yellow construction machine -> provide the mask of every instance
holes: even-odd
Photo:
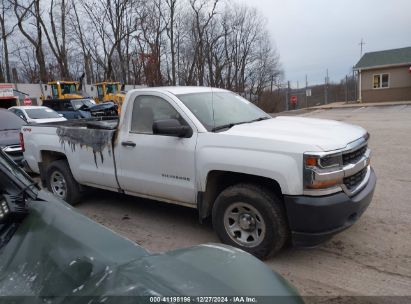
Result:
[[[106,102],[111,101],[118,105],[118,114],[119,112],[120,114],[122,105],[125,99],[126,93],[122,90],[122,86],[120,82],[111,82],[108,81],[104,82],[100,82],[95,84],[95,85],[97,89],[97,99],[96,101],[100,103],[102,102]]]
[[[83,97],[79,92],[80,82],[76,81],[53,81],[48,83],[51,87],[52,94],[51,98],[48,97],[47,99],[53,99],[57,100],[66,99],[70,99],[83,98]]]

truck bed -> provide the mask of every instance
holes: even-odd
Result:
[[[98,129],[113,130],[117,129],[118,124],[119,120],[118,117],[94,117],[96,118],[79,119],[75,119],[64,121],[46,123],[31,125],[37,127],[62,127],[60,126],[69,127],[85,127],[89,129]]]
[[[64,146],[68,145],[74,153],[77,144],[81,147],[91,148],[94,156],[94,162],[97,167],[97,155],[99,156],[102,162],[104,162],[103,151],[107,147],[111,152],[111,145],[118,126],[118,119],[114,119],[110,117],[99,117],[97,118],[75,120],[69,120],[61,122],[57,122],[34,125],[35,127],[56,128],[56,133],[59,138],[60,144]]]

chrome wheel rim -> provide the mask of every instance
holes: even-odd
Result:
[[[65,199],[66,197],[67,190],[65,178],[64,177],[60,172],[56,171],[51,174],[50,183],[51,188],[53,193],[54,194],[60,198]]]
[[[258,210],[250,204],[241,202],[237,202],[230,205],[226,210],[224,214],[224,225],[227,232],[231,239],[236,243],[242,246],[249,247],[254,247],[260,245],[264,238],[266,231],[266,226],[263,218]]]

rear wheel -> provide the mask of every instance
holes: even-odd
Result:
[[[215,202],[212,215],[213,222],[213,226],[220,239],[225,243],[232,245],[248,252],[260,258],[266,258],[273,255],[283,247],[288,238],[289,233],[281,200],[272,192],[264,188],[254,184],[239,184],[227,188],[220,193]]]
[[[72,175],[68,164],[66,160],[58,160],[53,162],[47,167],[46,172],[46,183],[48,190],[61,199],[67,202],[72,205],[75,205],[81,199],[80,186],[77,182]]]

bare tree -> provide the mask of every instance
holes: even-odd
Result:
[[[90,83],[94,82],[94,79],[92,71],[91,62],[91,58],[89,49],[86,44],[87,37],[84,35],[82,23],[81,24],[78,9],[76,5],[76,1],[72,1],[73,9],[73,14],[70,15],[70,28],[73,33],[73,37],[75,38],[81,49],[82,53],[84,68],[86,76],[86,83]]]
[[[206,85],[226,88],[248,96],[254,100],[259,100],[267,90],[279,83],[282,73],[278,55],[266,30],[266,21],[256,9],[228,1],[212,0],[93,0],[51,0],[47,1],[33,0],[7,0],[12,4],[11,8],[6,7],[2,16],[7,15],[8,10],[14,9],[18,38],[12,44],[13,51],[9,53],[28,66],[21,70],[25,79],[33,80],[37,73],[42,81],[57,76],[66,78],[86,72],[88,83],[104,80],[118,80],[125,82],[153,86],[170,84],[175,85]],[[36,64],[28,61],[30,56],[34,56]],[[9,29],[13,24],[9,20]]]
[[[172,85],[176,85],[176,58],[175,37],[175,33],[176,19],[175,21],[177,6],[177,0],[167,0],[165,1],[169,11],[167,25],[167,35],[169,39],[170,43],[171,63],[171,83]]]
[[[0,15],[1,38],[1,39],[3,43],[4,53],[5,77],[5,81],[10,82],[11,82],[10,68],[9,57],[8,38],[13,32],[16,26],[16,24],[15,24],[9,29],[7,28],[6,19],[6,13],[8,13],[13,10],[12,9],[12,5],[9,1],[3,0],[1,0]],[[11,19],[8,16],[7,19]]]
[[[138,12],[140,34],[138,37],[137,42],[140,48],[140,59],[143,61],[146,84],[150,86],[163,85],[162,69],[161,71],[162,60],[163,36],[168,25],[163,22],[164,18],[161,17],[163,6],[163,0],[155,0],[144,4]]]
[[[198,84],[203,87],[204,83],[204,68],[205,60],[204,51],[205,53],[204,44],[204,37],[206,29],[216,13],[216,8],[219,0],[213,0],[210,11],[206,12],[208,1],[204,0],[190,0],[190,5],[192,9],[194,14],[193,23],[193,29],[195,40],[195,47],[194,58],[192,66],[190,70],[189,79],[189,83],[194,83],[192,79],[193,77],[194,68],[197,67],[197,72]]]
[[[113,66],[114,55],[116,51],[120,62],[123,62],[123,57],[121,45],[124,39],[131,34],[132,29],[125,26],[126,15],[128,10],[131,9],[132,0],[118,0],[112,1],[98,0],[92,3],[86,0],[82,0],[81,2],[88,18],[91,22],[89,31],[94,33],[89,47],[91,56],[97,65],[103,67],[105,80],[114,78],[114,64]],[[126,74],[123,64],[121,64],[121,77],[125,82]],[[103,54],[101,54],[101,50],[103,50]]]
[[[60,77],[64,79],[70,78],[69,65],[68,61],[67,48],[66,18],[69,13],[70,7],[70,1],[62,0],[50,0],[49,10],[48,11],[51,33],[49,33],[49,28],[44,20],[40,16],[39,20],[48,42],[50,49],[54,55],[58,64],[60,73]]]
[[[45,83],[48,79],[46,69],[46,63],[42,45],[43,41],[42,37],[41,18],[40,0],[21,1],[17,0],[13,0],[14,12],[17,19],[17,24],[20,31],[31,45],[32,45],[35,51],[35,55],[37,62],[39,66],[39,80]],[[30,23],[30,20],[34,20],[33,21],[32,25],[34,25],[35,31],[34,33],[29,32],[22,23],[26,24]]]

